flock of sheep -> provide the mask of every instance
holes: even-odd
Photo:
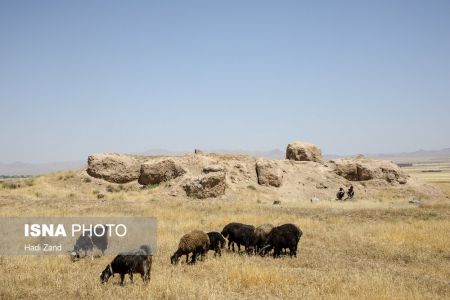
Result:
[[[186,263],[189,263],[189,255],[192,254],[190,263],[194,264],[199,256],[204,257],[209,250],[215,251],[215,255],[221,255],[221,250],[225,245],[225,238],[228,239],[228,250],[235,252],[235,246],[236,244],[239,252],[242,244],[247,254],[258,254],[265,255],[273,249],[273,254],[274,258],[279,257],[284,249],[289,249],[289,256],[296,256],[297,248],[302,232],[295,224],[286,224],[275,227],[270,224],[265,224],[256,228],[252,225],[237,223],[230,223],[225,226],[221,233],[217,232],[213,232],[205,233],[199,230],[195,230],[183,236],[180,240],[178,248],[171,258],[171,263],[176,264],[181,256],[186,255]]]
[[[195,264],[199,256],[203,259],[210,250],[215,251],[215,256],[221,256],[221,249],[225,248],[226,238],[228,241],[228,250],[235,252],[235,245],[240,253],[242,245],[247,255],[258,254],[264,256],[273,250],[273,258],[280,257],[283,251],[286,255],[288,249],[290,257],[296,257],[298,243],[302,235],[302,231],[294,224],[286,224],[274,227],[272,224],[265,224],[255,228],[254,226],[240,223],[229,223],[223,229],[221,233],[217,232],[210,232],[206,233],[199,230],[195,230],[183,236],[180,240],[177,251],[171,256],[171,263],[175,265],[179,262],[180,257],[186,255],[186,263]],[[100,282],[104,283],[115,274],[119,274],[122,286],[127,273],[133,282],[133,274],[136,273],[140,274],[143,281],[145,282],[150,280],[152,257],[150,250],[147,246],[142,246],[138,250],[120,253],[108,264],[100,275]],[[90,239],[89,243],[81,244],[81,237],[77,242],[71,254],[73,259],[80,257],[80,251],[84,250],[86,255],[86,250],[91,250],[95,247],[101,249],[103,254],[108,242],[103,238],[95,240]],[[191,254],[191,260],[188,259]]]

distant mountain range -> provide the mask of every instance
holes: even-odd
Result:
[[[47,163],[35,164],[31,163],[17,162],[6,164],[0,163],[0,175],[6,175],[10,176],[17,175],[37,175],[49,173],[64,170],[79,169],[86,165],[86,162],[76,161],[68,161],[66,162],[59,162]]]
[[[63,170],[78,169],[85,167],[86,161],[68,161],[66,162],[58,162],[35,164],[31,163],[17,162],[4,164],[0,162],[0,175],[14,176],[21,175],[39,175]],[[366,157],[370,158],[391,160],[398,163],[436,162],[441,161],[446,161],[450,160],[450,148],[446,148],[439,150],[420,150],[413,152],[406,152],[386,154],[382,153],[376,154],[362,154]],[[278,149],[266,150],[268,151],[232,150],[219,149],[212,151],[206,151],[206,153],[237,153],[249,155],[256,157],[261,157],[273,159],[285,159],[285,151]],[[187,153],[191,153],[194,151],[171,151],[163,149],[152,149],[138,154],[154,156],[165,155],[169,156],[174,155],[182,155]],[[327,160],[347,157],[351,157],[352,155],[345,156],[341,155],[325,154],[323,159]]]
[[[256,157],[264,157],[274,159],[283,159],[285,156],[285,152],[281,150],[277,149],[270,150],[266,151],[254,151],[238,149],[234,150],[226,149],[218,149],[210,151],[204,151],[207,153],[230,153],[243,154],[250,155]],[[175,155],[182,155],[190,153],[193,153],[193,151],[171,151],[163,149],[152,149],[138,154],[145,155],[151,155],[155,156],[166,155],[170,156]]]
[[[439,150],[420,150],[413,152],[386,153],[362,154],[367,158],[391,160],[397,163],[406,163],[429,162],[433,162],[446,161],[450,160],[450,148],[446,148]],[[350,156],[330,155],[324,155],[326,160],[346,157]]]

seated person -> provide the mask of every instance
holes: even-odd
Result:
[[[336,195],[338,201],[339,200],[343,200],[344,195],[345,197],[345,192],[343,188],[341,187],[340,186],[339,190]]]
[[[348,199],[352,199],[354,195],[354,191],[353,186],[350,186],[350,187],[347,192],[348,198]]]

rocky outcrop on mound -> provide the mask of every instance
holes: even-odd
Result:
[[[213,172],[203,176],[192,178],[187,179],[183,185],[183,188],[187,195],[187,196],[200,199],[215,197],[217,197],[225,194],[226,185],[225,180],[225,173],[221,172]]]
[[[205,167],[204,166],[203,171],[204,173],[219,172],[224,172],[225,170],[223,166],[219,165],[209,165]]]
[[[164,181],[167,181],[183,175],[187,172],[183,168],[178,165],[171,159],[167,159],[159,162],[148,162],[141,165],[140,171],[140,175],[138,181],[140,185],[158,184]]]
[[[111,153],[101,153],[88,156],[88,163],[87,172],[91,177],[100,178],[113,183],[127,183],[138,179],[140,170],[140,164],[138,160],[131,156],[127,155]]]
[[[425,184],[413,176],[409,177],[401,168],[389,161],[368,159],[361,157],[323,162],[319,148],[313,145],[297,142],[293,142],[287,148],[285,160],[261,159],[246,155],[238,154],[210,153],[201,155],[192,153],[180,156],[146,156],[111,154],[96,154],[89,157],[87,172],[91,176],[119,184],[130,182],[130,186],[157,184],[166,181],[171,181],[152,192],[182,197],[209,198],[225,195],[231,199],[242,193],[249,196],[270,201],[282,199],[283,203],[308,199],[334,200],[337,190],[354,186],[356,198],[378,197],[380,192],[388,191],[395,195],[436,194],[434,188]],[[100,181],[95,182],[101,185]]]
[[[376,179],[384,180],[390,183],[396,183],[405,184],[407,181],[407,176],[397,165],[390,161],[384,160],[373,160],[360,157],[353,159],[338,159],[330,161],[330,166],[336,174],[345,178],[351,181],[364,181]]]
[[[321,149],[317,146],[313,144],[301,142],[300,141],[296,141],[288,144],[286,151],[286,159],[297,161],[307,161],[322,162],[322,156]]]
[[[283,175],[283,173],[278,167],[275,163],[268,161],[261,160],[256,163],[256,171],[258,180],[258,184],[268,186],[280,187],[282,183]]]

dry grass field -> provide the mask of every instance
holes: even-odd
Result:
[[[369,199],[356,199],[350,202],[324,201],[312,204],[306,199],[273,206],[271,196],[250,188],[243,189],[227,199],[199,200],[165,196],[159,191],[162,187],[144,189],[131,185],[118,188],[88,180],[79,172],[64,172],[17,181],[4,181],[0,185],[0,216],[153,216],[158,218],[158,249],[153,264],[151,282],[145,285],[138,279],[132,284],[127,280],[124,287],[119,285],[117,275],[104,285],[100,284],[98,275],[112,258],[107,256],[92,260],[86,259],[73,263],[66,257],[0,256],[0,299],[213,299],[349,299],[450,299],[450,172],[421,172],[420,168],[411,168],[411,172],[447,191],[447,196],[439,199],[423,198],[421,205],[408,204],[409,199],[380,192],[380,196]],[[222,226],[233,221],[257,225],[269,222],[275,224],[296,223],[303,231],[297,258],[285,257],[278,259],[224,253],[221,258],[214,258],[212,251],[205,261],[192,266],[183,263],[176,266],[170,265],[170,256],[176,249],[180,236],[194,229],[221,231]],[[98,199],[97,193],[105,194],[105,199]]]

